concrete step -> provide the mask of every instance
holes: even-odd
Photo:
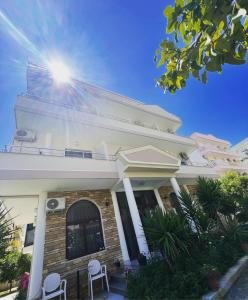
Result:
[[[122,281],[123,282],[116,280],[111,280],[109,285],[110,289],[111,292],[114,293],[119,294],[125,296],[127,296],[127,285],[126,280]]]

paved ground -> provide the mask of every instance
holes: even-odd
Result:
[[[94,296],[94,300],[123,300],[125,299],[124,296],[116,294],[109,292],[111,293],[106,293],[106,292],[104,293],[98,294]],[[15,297],[17,293],[13,293],[13,294],[7,296],[1,297],[0,298],[2,300],[14,300],[14,296]]]
[[[109,293],[103,292],[105,293],[101,293],[94,296],[94,300],[124,300],[125,298],[124,296],[117,294],[109,292],[111,293]]]
[[[231,289],[224,299],[227,300],[248,300],[248,267],[246,270],[237,281]]]
[[[0,297],[1,300],[14,300],[14,299],[17,294],[16,292],[14,293],[13,293],[9,295],[2,297]]]

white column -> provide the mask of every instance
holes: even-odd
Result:
[[[111,191],[113,205],[114,207],[115,216],[116,220],[118,233],[120,242],[121,250],[124,263],[125,262],[129,262],[130,260],[130,259],[127,247],[123,226],[120,213],[119,207],[115,191]]]
[[[176,178],[172,177],[171,179],[170,177],[170,181],[173,189],[176,195],[179,197],[180,195],[181,190],[180,187],[177,182]]]
[[[189,194],[190,194],[189,190],[187,186],[187,185],[184,184],[183,187],[185,191]]]
[[[39,195],[39,198],[36,223],[35,232],[33,249],[31,269],[31,274],[29,287],[28,294],[28,300],[31,300],[39,298],[41,294],[42,279],[43,265],[44,251],[45,233],[46,211],[46,203],[47,193],[44,192]]]
[[[144,232],[139,213],[135,199],[133,191],[130,180],[129,178],[125,177],[124,179],[123,177],[123,182],[129,208],[133,224],[137,240],[139,249],[140,252],[146,254],[144,255],[149,256],[149,251],[148,246]]]
[[[161,208],[164,213],[166,213],[166,211],[162,200],[158,191],[158,189],[154,189],[154,191],[159,207]]]

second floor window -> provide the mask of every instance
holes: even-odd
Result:
[[[66,157],[70,157],[87,158],[92,158],[92,152],[90,151],[83,150],[69,149],[65,149],[65,155]]]

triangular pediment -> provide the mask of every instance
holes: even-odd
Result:
[[[149,145],[144,147],[136,148],[130,150],[122,151],[120,154],[122,158],[126,163],[130,164],[149,165],[168,166],[173,167],[171,166],[177,167],[181,164],[180,163],[179,159],[166,152]]]

